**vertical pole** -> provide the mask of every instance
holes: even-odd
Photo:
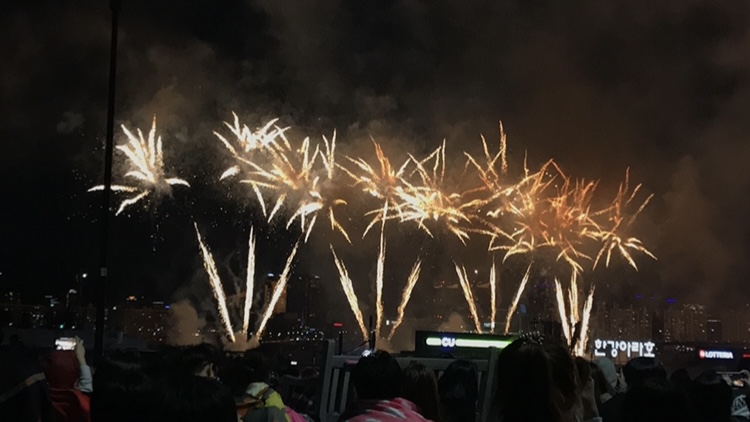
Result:
[[[107,265],[108,257],[110,202],[112,179],[112,167],[114,136],[114,114],[116,79],[116,64],[118,29],[118,17],[121,0],[110,0],[111,20],[111,40],[109,70],[107,118],[104,165],[104,188],[102,192],[102,199],[100,221],[99,256],[99,283],[96,290],[97,298],[97,306],[95,332],[95,348],[94,353],[96,358],[102,357],[104,349],[105,318],[108,271]]]
[[[369,320],[369,326],[370,330],[368,342],[368,347],[370,350],[374,350],[376,346],[376,331],[374,327],[373,321],[373,317],[374,316],[370,315]]]

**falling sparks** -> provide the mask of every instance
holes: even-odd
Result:
[[[402,294],[401,302],[397,311],[397,318],[388,337],[389,342],[392,339],[396,331],[402,323],[404,318],[406,306],[408,305],[413,290],[420,276],[422,262],[419,258],[415,263],[407,279],[407,282]]]
[[[330,246],[333,256],[335,264],[337,268],[341,285],[351,309],[354,315],[362,334],[364,340],[368,339],[369,335],[368,331],[365,325],[363,316],[359,306],[358,299],[354,291],[353,284],[345,265],[337,256],[333,246]]]
[[[475,325],[476,333],[482,333],[481,324],[477,310],[476,305],[466,271],[465,267],[460,267],[454,263],[456,273],[465,298],[469,306],[470,312]]]
[[[293,261],[299,246],[299,242],[296,243],[287,260],[284,268],[274,288],[270,301],[266,304],[266,308],[264,312],[259,326],[256,332],[256,337],[261,338],[268,321],[272,315],[278,301],[286,286],[290,274]]]
[[[629,218],[624,215],[625,209],[629,207],[639,192],[641,185],[637,185],[629,194],[629,169],[627,169],[624,181],[620,185],[618,192],[611,206],[599,214],[609,214],[608,220],[611,225],[610,229],[600,231],[594,235],[602,244],[594,263],[594,269],[604,255],[605,257],[605,266],[609,266],[612,251],[617,251],[634,269],[638,269],[630,251],[640,252],[654,259],[657,259],[649,250],[644,247],[640,240],[634,237],[624,238],[618,233],[622,230],[628,230],[637,217],[649,203],[653,195],[649,195]]]
[[[161,136],[156,137],[156,120],[154,116],[152,126],[146,139],[140,129],[137,129],[138,138],[123,125],[122,129],[128,139],[127,143],[115,147],[126,156],[130,169],[123,177],[132,181],[135,185],[111,185],[112,192],[134,193],[135,195],[122,201],[115,215],[121,214],[128,206],[134,205],[154,192],[169,192],[171,186],[179,185],[190,187],[189,183],[182,179],[174,177],[165,177],[164,170],[163,149]],[[89,192],[105,190],[102,184],[89,189]]]
[[[386,245],[384,233],[385,223],[386,219],[382,219],[379,245],[379,250],[376,268],[376,324],[375,333],[379,338],[384,313],[382,297],[384,284],[384,271],[386,252]]]
[[[593,301],[595,289],[595,285],[592,285],[588,297],[584,304],[583,314],[581,323],[580,336],[578,342],[575,346],[574,352],[576,356],[585,356],[586,347],[588,342],[588,333],[590,325],[590,319],[593,306]]]
[[[197,224],[195,224],[195,229],[200,248],[201,254],[203,258],[204,268],[209,278],[210,284],[219,309],[219,315],[227,335],[233,343],[236,341],[228,311],[226,299],[221,281],[212,255],[203,241],[199,230]]]
[[[507,314],[505,326],[504,330],[504,334],[509,334],[511,321],[513,316],[514,315],[521,297],[525,289],[527,283],[529,279],[531,269],[533,262],[528,266],[525,274],[517,290]]]
[[[496,320],[497,310],[497,280],[496,267],[495,262],[493,257],[491,270],[489,276],[489,281],[491,293],[491,332],[494,333],[495,331]]]
[[[570,344],[572,335],[571,331],[571,327],[568,313],[566,309],[565,298],[564,291],[559,279],[555,278],[555,286],[556,296],[558,311],[561,322],[563,333],[567,344]]]
[[[256,241],[253,228],[251,226],[248,243],[248,256],[246,276],[246,288],[243,317],[243,333],[247,335],[249,328],[250,315],[254,294],[255,262],[255,257]]]

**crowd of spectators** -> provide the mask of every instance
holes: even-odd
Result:
[[[499,353],[489,414],[480,415],[480,377],[474,362],[456,359],[439,375],[415,359],[403,368],[391,354],[381,350],[361,357],[351,370],[353,397],[338,420],[357,422],[429,421],[442,422],[467,422],[481,420],[503,422],[733,422],[750,421],[750,412],[745,401],[749,374],[708,371],[692,379],[686,370],[675,370],[668,379],[665,367],[655,358],[635,358],[619,370],[607,359],[588,360],[572,357],[564,345],[519,338]],[[25,347],[16,337],[0,348],[0,421],[169,422],[311,422],[317,418],[311,396],[278,389],[275,365],[262,350],[252,350],[238,355],[227,355],[207,344],[165,350],[161,353],[147,355],[134,352],[112,352],[97,363],[94,370],[88,365],[83,341],[78,338],[73,351],[53,351],[43,355]]]

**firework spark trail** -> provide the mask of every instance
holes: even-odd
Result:
[[[288,258],[284,268],[275,286],[270,300],[266,307],[259,326],[256,332],[256,338],[260,339],[266,326],[268,321],[273,313],[274,309],[286,286],[291,270],[292,264],[299,246],[299,240],[295,245]]]
[[[422,261],[419,258],[415,263],[411,271],[407,280],[407,283],[402,293],[402,297],[401,302],[398,308],[397,319],[392,328],[387,340],[390,341],[403,321],[406,307],[411,297],[413,289],[419,279]]]
[[[355,292],[354,293],[353,283],[349,275],[345,265],[338,257],[332,245],[330,246],[339,275],[340,281],[350,307],[358,324],[363,336],[363,340],[366,340],[370,337],[366,326],[365,325],[363,316],[359,306],[358,299]]]
[[[230,319],[227,307],[226,299],[221,281],[216,268],[215,262],[210,252],[204,243],[196,222],[194,224],[196,233],[204,263],[204,268],[208,276],[213,293],[218,305],[220,318],[224,326],[226,333],[232,342],[236,341]]]
[[[636,237],[623,238],[619,232],[630,228],[633,223],[648,204],[653,197],[653,193],[647,197],[627,221],[625,222],[624,209],[632,203],[641,188],[640,183],[630,193],[629,184],[629,169],[627,168],[624,180],[620,185],[617,194],[610,207],[596,214],[609,214],[608,221],[611,225],[610,229],[602,230],[595,234],[595,238],[599,240],[602,245],[596,257],[593,267],[595,269],[601,258],[606,255],[605,267],[609,266],[612,251],[617,250],[620,254],[637,271],[637,266],[628,249],[640,252],[656,260],[657,259]]]
[[[566,344],[570,345],[571,339],[571,326],[566,307],[564,295],[563,288],[559,280],[555,277],[555,283],[557,304],[559,316],[560,318],[564,336],[566,340]]]
[[[495,330],[497,309],[497,278],[495,261],[493,255],[492,265],[489,276],[489,281],[491,293],[491,331],[494,335]]]
[[[579,292],[578,290],[577,275],[577,271],[572,271],[571,276],[569,292],[570,314],[571,323],[576,323],[580,320],[579,311],[578,296]]]
[[[575,356],[584,356],[587,343],[588,343],[588,334],[590,322],[590,318],[593,306],[593,301],[595,289],[594,285],[592,285],[588,296],[584,304],[583,314],[579,339],[575,351]]]
[[[128,139],[128,143],[117,145],[116,149],[123,153],[127,158],[131,168],[123,177],[134,179],[137,186],[123,185],[114,185],[110,187],[113,192],[138,193],[136,195],[122,201],[115,215],[121,214],[127,207],[135,204],[152,193],[177,185],[190,187],[189,183],[182,179],[174,177],[166,177],[164,173],[163,147],[161,137],[156,137],[156,117],[152,121],[152,127],[148,134],[148,139],[144,138],[143,134],[140,129],[137,130],[138,138],[123,125],[121,126]],[[103,184],[88,189],[89,192],[105,190]]]
[[[379,338],[381,330],[383,315],[384,313],[382,299],[384,280],[384,268],[386,252],[386,245],[384,233],[386,218],[382,218],[379,245],[379,251],[376,269],[376,326],[375,330],[376,334],[376,338]],[[384,209],[384,216],[386,212]]]
[[[533,264],[533,262],[531,262],[528,267],[524,276],[514,297],[512,304],[507,313],[504,334],[507,335],[510,330],[510,325],[512,318],[515,313],[517,307],[521,297],[524,291],[530,275],[530,271]]]
[[[247,336],[249,328],[250,313],[252,305],[254,294],[255,264],[255,255],[256,241],[253,228],[251,226],[248,243],[249,247],[248,252],[248,257],[246,279],[246,291],[243,318],[243,333]]]
[[[455,269],[457,275],[466,300],[469,306],[470,311],[475,325],[476,333],[482,333],[481,324],[476,307],[476,303],[474,299],[470,284],[469,283],[468,276],[466,272],[465,267],[460,267],[454,263]]]

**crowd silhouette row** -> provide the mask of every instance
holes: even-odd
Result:
[[[685,369],[675,370],[668,379],[665,367],[655,358],[637,357],[618,370],[611,360],[574,358],[563,345],[520,338],[500,352],[489,414],[481,414],[478,370],[472,361],[455,360],[439,376],[415,359],[403,369],[392,355],[384,351],[377,351],[360,358],[350,371],[354,396],[338,419],[342,421],[365,422],[424,421],[447,422],[495,421],[502,422],[579,422],[590,421],[619,422],[711,422],[750,421],[750,414],[745,399],[750,383],[748,373],[721,373],[709,370],[692,379]],[[296,371],[286,363],[266,355],[262,349],[248,351],[241,355],[225,355],[209,344],[170,349],[158,354],[140,354],[136,352],[113,352],[98,362],[93,372],[87,363],[83,342],[79,339],[73,351],[53,351],[43,354],[25,347],[16,338],[0,348],[0,421],[70,421],[117,422],[121,421],[230,422],[304,422],[317,420],[315,394],[309,387],[278,389],[279,378],[313,379],[320,376],[313,367]]]

